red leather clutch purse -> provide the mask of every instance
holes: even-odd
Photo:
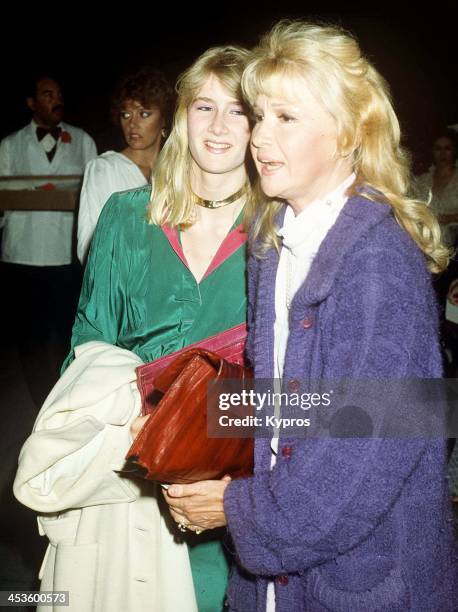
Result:
[[[192,344],[180,350],[143,365],[136,368],[137,380],[137,385],[141,396],[142,406],[142,415],[147,414],[156,402],[152,400],[155,389],[154,382],[157,376],[166,368],[178,357],[192,349],[199,348],[215,353],[220,357],[227,361],[241,365],[245,365],[244,355],[244,351],[247,334],[246,324],[244,323],[214,335]]]
[[[151,415],[134,441],[126,457],[127,462],[134,465],[145,479],[166,483],[189,483],[202,480],[221,478],[227,474],[234,478],[250,475],[253,469],[253,438],[208,438],[207,433],[207,395],[208,383],[213,380],[242,379],[253,377],[250,369],[231,363],[212,352],[202,349],[191,349],[179,354],[149,385],[143,369],[142,383],[145,389],[152,388],[152,393],[144,398],[144,412]],[[158,394],[163,394],[159,402],[155,403]]]

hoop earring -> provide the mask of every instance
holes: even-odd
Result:
[[[161,129],[161,135],[164,139],[167,138],[167,131],[165,127]]]

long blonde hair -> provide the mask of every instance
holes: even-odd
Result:
[[[245,70],[242,80],[242,91],[252,105],[258,94],[283,97],[296,86],[308,88],[335,120],[337,127],[338,155],[351,158],[356,179],[348,195],[361,194],[369,200],[382,198],[392,207],[396,220],[410,235],[427,257],[430,270],[438,273],[448,265],[449,251],[441,242],[440,228],[434,216],[425,203],[408,197],[407,193],[411,182],[409,157],[400,145],[400,126],[392,105],[388,86],[384,79],[361,53],[357,41],[348,33],[337,27],[295,21],[283,20],[262,38]],[[272,247],[279,248],[279,240],[275,230],[275,217],[283,203],[270,199],[258,209],[259,213],[253,217],[252,238],[257,241],[259,254]]]
[[[226,89],[238,99],[242,100],[240,83],[242,74],[250,55],[248,50],[237,46],[222,46],[208,49],[179,77],[176,87],[178,98],[171,132],[156,162],[149,212],[149,221],[158,225],[168,224],[172,226],[188,226],[194,222],[195,206],[190,183],[191,167],[191,156],[188,144],[187,121],[187,110],[210,75],[214,75]],[[247,174],[245,215],[251,215],[255,203],[250,181]]]

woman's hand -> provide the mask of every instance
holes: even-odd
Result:
[[[212,480],[203,481],[187,485],[171,485],[168,489],[163,491],[164,497],[169,507],[173,519],[179,524],[186,525],[190,530],[199,532],[208,529],[212,529],[226,525],[226,520],[223,503],[224,491],[231,480],[230,476],[225,476],[219,481]]]
[[[144,415],[146,416],[142,416],[136,417],[130,426],[130,431],[132,439],[135,440],[136,437],[148,419],[150,415]]]

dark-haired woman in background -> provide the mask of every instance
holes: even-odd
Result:
[[[166,137],[174,102],[173,90],[162,73],[155,68],[143,67],[136,71],[126,75],[119,81],[113,94],[111,111],[113,122],[121,128],[126,145],[120,152],[108,151],[87,164],[81,193],[78,220],[78,257],[81,263],[85,261],[96,224],[102,208],[112,193],[142,186],[150,182],[153,168],[162,143]]]
[[[432,145],[432,156],[433,164],[429,170],[418,178],[416,182],[416,190],[421,198],[427,200],[431,194],[431,207],[437,216],[446,242],[453,247],[456,241],[458,222],[458,172],[456,166],[456,161],[458,149],[458,135],[453,129],[447,128],[436,135]]]

